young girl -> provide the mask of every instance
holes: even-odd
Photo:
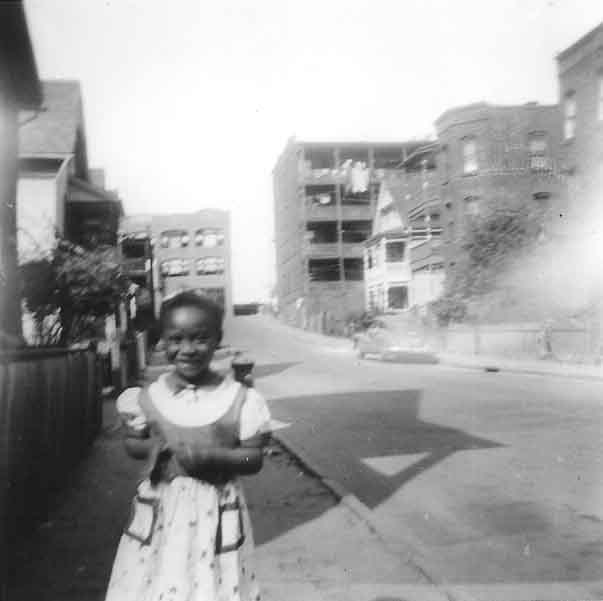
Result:
[[[270,418],[265,402],[257,392],[234,379],[211,371],[210,362],[222,336],[222,311],[214,302],[190,292],[183,292],[163,303],[160,314],[160,328],[172,371],[161,376],[146,389],[134,388],[124,391],[117,400],[118,410],[126,426],[126,449],[131,456],[147,461],[144,478],[138,487],[129,521],[121,540],[114,563],[106,601],[256,601],[260,599],[254,572],[249,560],[253,544],[248,513],[237,476],[257,473],[261,468]]]

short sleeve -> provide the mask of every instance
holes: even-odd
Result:
[[[139,402],[140,394],[142,389],[139,387],[131,387],[123,391],[118,397],[116,401],[116,408],[121,418],[128,426],[136,428],[143,428],[146,424],[146,419]]]
[[[256,435],[269,433],[271,429],[271,419],[269,410],[265,400],[254,388],[248,388],[246,392],[246,398],[241,411],[240,438],[242,440],[248,439]]]

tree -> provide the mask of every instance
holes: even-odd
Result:
[[[468,217],[465,230],[460,243],[460,251],[455,264],[446,274],[444,293],[440,299],[431,304],[431,309],[441,323],[464,320],[481,299],[489,298],[489,304],[504,285],[508,285],[508,274],[529,252],[537,246],[542,238],[544,210],[536,206],[526,205],[515,207],[503,205],[487,207],[480,215]]]
[[[107,247],[85,250],[69,242],[61,240],[49,256],[28,262],[21,266],[22,296],[26,307],[31,313],[34,319],[40,343],[65,345],[91,337],[103,317],[113,314],[127,293],[129,282],[122,275],[115,248]]]

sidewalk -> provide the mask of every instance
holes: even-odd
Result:
[[[440,601],[446,597],[409,564],[387,550],[363,520],[342,503],[317,479],[304,470],[299,462],[276,444],[268,454],[264,469],[258,476],[247,478],[245,482],[256,542],[257,574],[263,586],[265,601],[376,601],[380,599],[432,599]],[[71,479],[66,488],[54,501],[46,521],[36,526],[30,534],[15,543],[15,570],[9,588],[9,601],[102,601],[122,528],[126,519],[141,464],[126,457],[117,428],[114,401],[106,401],[104,409],[104,429],[89,455]]]
[[[455,367],[474,369],[496,372],[496,371],[518,373],[586,379],[603,380],[603,366],[580,364],[559,361],[554,359],[516,359],[483,355],[460,355],[448,353],[439,353],[438,356],[440,364]]]
[[[485,355],[462,355],[453,353],[439,352],[410,348],[406,350],[369,354],[367,358],[392,363],[409,363],[438,364],[452,367],[481,370],[485,371],[519,373],[537,375],[544,375],[591,380],[603,380],[603,365],[599,366],[566,362],[553,359],[517,359]],[[351,339],[336,337],[304,330],[285,324],[270,316],[266,316],[266,324],[271,324],[274,329],[278,328],[286,330],[289,336],[298,340],[320,345],[323,349],[352,355],[356,354]]]

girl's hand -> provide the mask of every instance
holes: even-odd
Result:
[[[179,463],[187,473],[192,476],[207,469],[211,463],[211,451],[210,447],[203,447],[194,449],[187,445],[181,445],[173,450],[174,455]]]

